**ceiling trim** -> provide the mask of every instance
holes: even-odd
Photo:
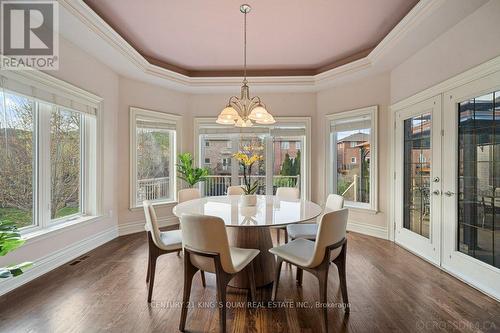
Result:
[[[369,69],[395,47],[401,39],[426,18],[447,0],[420,0],[410,11],[389,33],[374,49],[361,52],[360,58],[317,74],[299,73],[293,76],[287,75],[265,75],[251,77],[252,85],[263,85],[298,86],[306,88],[316,88],[332,84],[340,78]],[[77,18],[88,28],[127,58],[136,67],[146,74],[169,81],[175,87],[181,89],[210,86],[211,87],[237,85],[241,84],[241,76],[212,76],[208,77],[190,76],[165,68],[158,62],[151,62],[151,58],[146,58],[85,3],[78,0],[59,0],[60,4],[68,11]]]

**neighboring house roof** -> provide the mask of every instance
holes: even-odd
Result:
[[[342,139],[338,140],[339,144],[341,142],[359,142],[368,141],[369,139],[369,134],[361,133],[356,133],[351,135],[350,135]]]

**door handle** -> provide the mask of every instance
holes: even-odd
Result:
[[[449,197],[453,196],[455,193],[450,191],[447,191],[443,193],[445,194],[445,195]]]
[[[432,193],[435,195],[439,195],[440,194],[440,190],[434,190]]]

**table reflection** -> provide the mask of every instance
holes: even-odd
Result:
[[[315,218],[321,213],[321,208],[316,204],[312,202],[304,200],[286,200],[273,196],[257,196],[257,205],[252,207],[246,207],[241,205],[240,196],[219,196],[202,198],[185,202],[178,205],[174,208],[174,214],[178,216],[186,213],[190,213],[215,216],[222,218],[228,226],[264,226],[281,225],[300,222]]]

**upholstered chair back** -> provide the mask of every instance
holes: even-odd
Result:
[[[300,192],[298,188],[292,187],[278,187],[276,192],[276,196],[284,200],[292,200],[299,199],[300,197]]]
[[[348,208],[344,208],[339,210],[327,213],[325,213],[320,221],[316,237],[314,252],[313,256],[307,266],[312,268],[317,266],[322,262],[327,247],[340,241],[346,237],[346,229],[348,217]],[[335,259],[341,252],[341,246],[331,252],[330,257],[331,260]]]
[[[224,271],[228,273],[236,273],[231,258],[228,240],[224,222],[221,218],[212,216],[189,214],[183,214],[180,219],[181,224],[183,247],[196,251],[201,252],[215,253],[220,255],[221,264]],[[191,254],[191,260],[192,264],[201,270],[215,273],[214,259]]]
[[[329,194],[325,205],[325,210],[326,212],[339,210],[343,208],[344,206],[344,199],[341,195],[333,194]]]
[[[190,188],[188,189],[183,189],[178,191],[178,203],[180,203],[191,200],[200,198],[201,197],[201,193],[199,189],[195,188]]]
[[[227,190],[227,195],[240,195],[244,194],[244,191],[242,187],[240,186],[229,186]]]
[[[160,231],[158,223],[157,214],[156,216],[155,210],[151,202],[146,199],[143,203],[143,207],[145,215],[146,222],[145,229],[151,233],[152,239],[155,244],[156,245],[161,248],[161,244]]]

